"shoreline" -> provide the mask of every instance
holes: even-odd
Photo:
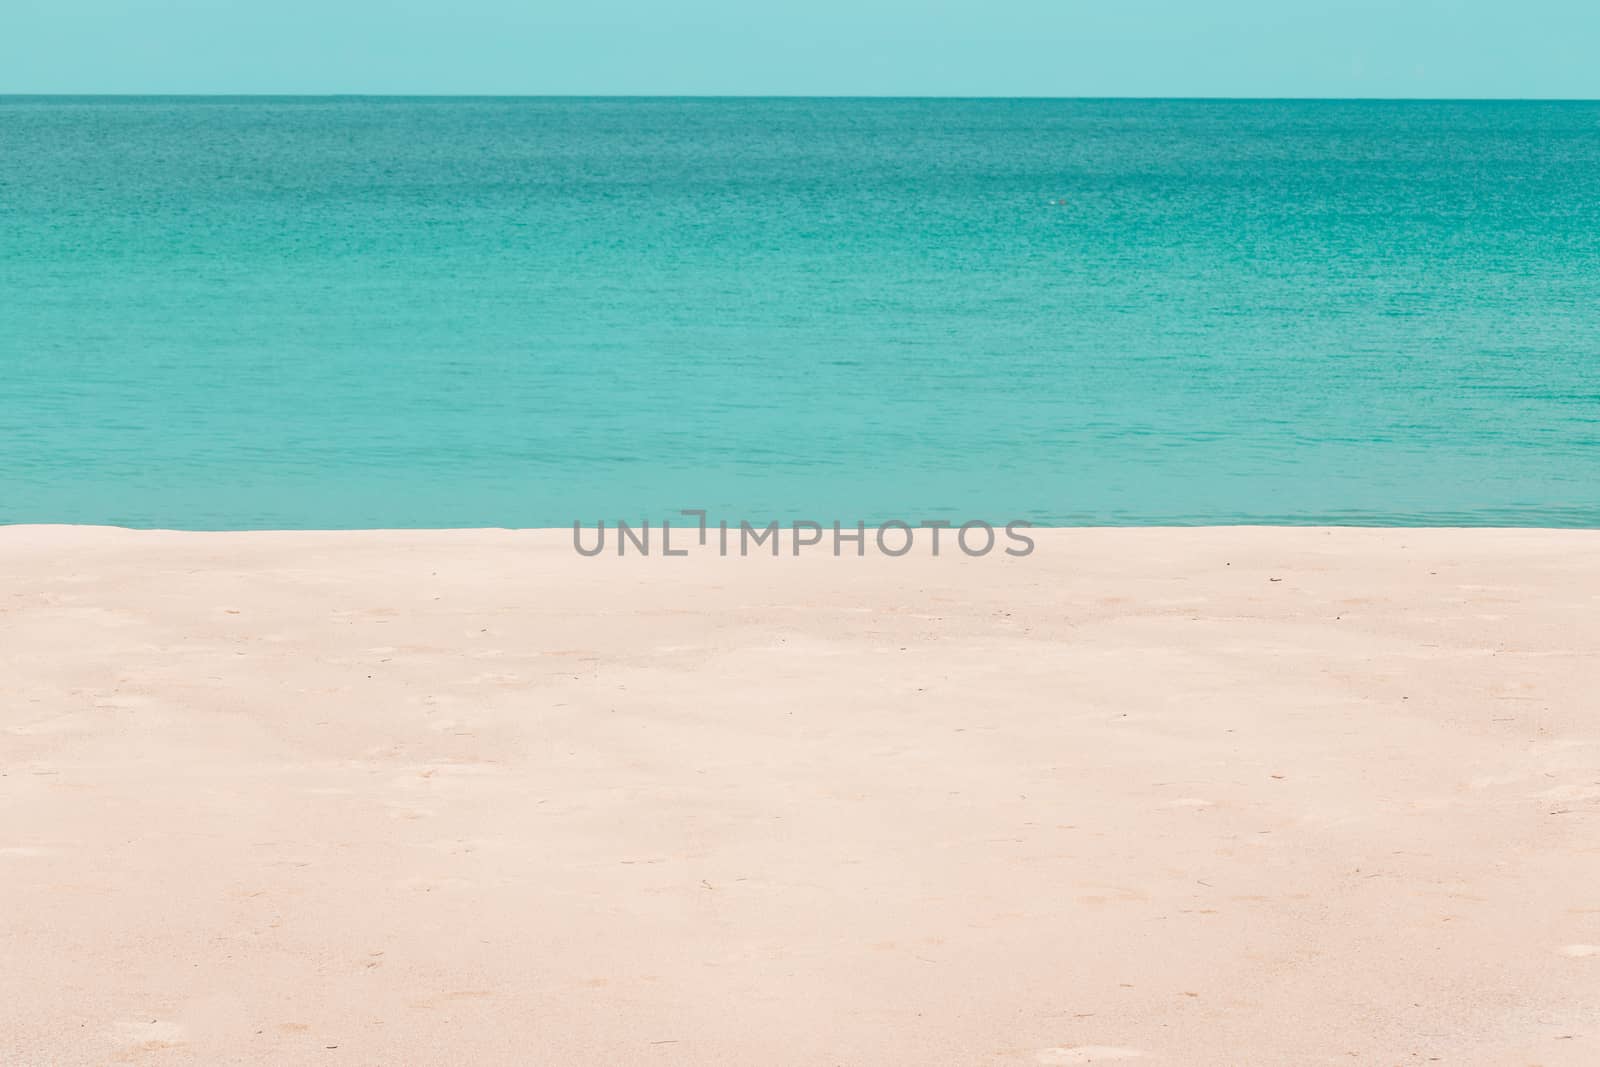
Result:
[[[568,529],[188,532],[76,526],[0,526],[0,861],[0,1059],[9,1062],[398,1062],[449,1058],[597,1063],[894,1062],[1029,1064],[1380,1061],[1589,1063],[1600,1057],[1600,847],[1600,735],[1591,696],[1600,631],[1600,530],[1512,527],[1038,527],[1032,556],[578,557]]]

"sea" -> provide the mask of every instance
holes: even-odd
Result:
[[[1024,521],[1052,525],[1268,524],[1600,527],[1600,103],[915,99],[1,97],[0,102],[0,523],[77,523],[184,529],[528,527],[662,519],[691,508],[736,521]]]

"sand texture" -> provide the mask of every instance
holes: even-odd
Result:
[[[0,1064],[1571,1064],[1600,1064],[1600,531],[1261,529],[1047,531],[1032,557],[578,559],[569,532],[161,533],[13,526],[0,535]]]

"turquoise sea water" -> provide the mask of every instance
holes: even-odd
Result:
[[[0,98],[0,520],[198,528],[554,525],[705,509],[736,519],[1024,518],[1050,523],[1296,523],[1600,525],[1600,104],[1015,101]]]

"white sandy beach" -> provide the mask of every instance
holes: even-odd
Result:
[[[1032,557],[579,559],[568,531],[191,534],[13,526],[0,542],[0,1064],[664,1064],[1597,1064],[1600,1042],[1600,531],[1230,529],[1045,531]]]

